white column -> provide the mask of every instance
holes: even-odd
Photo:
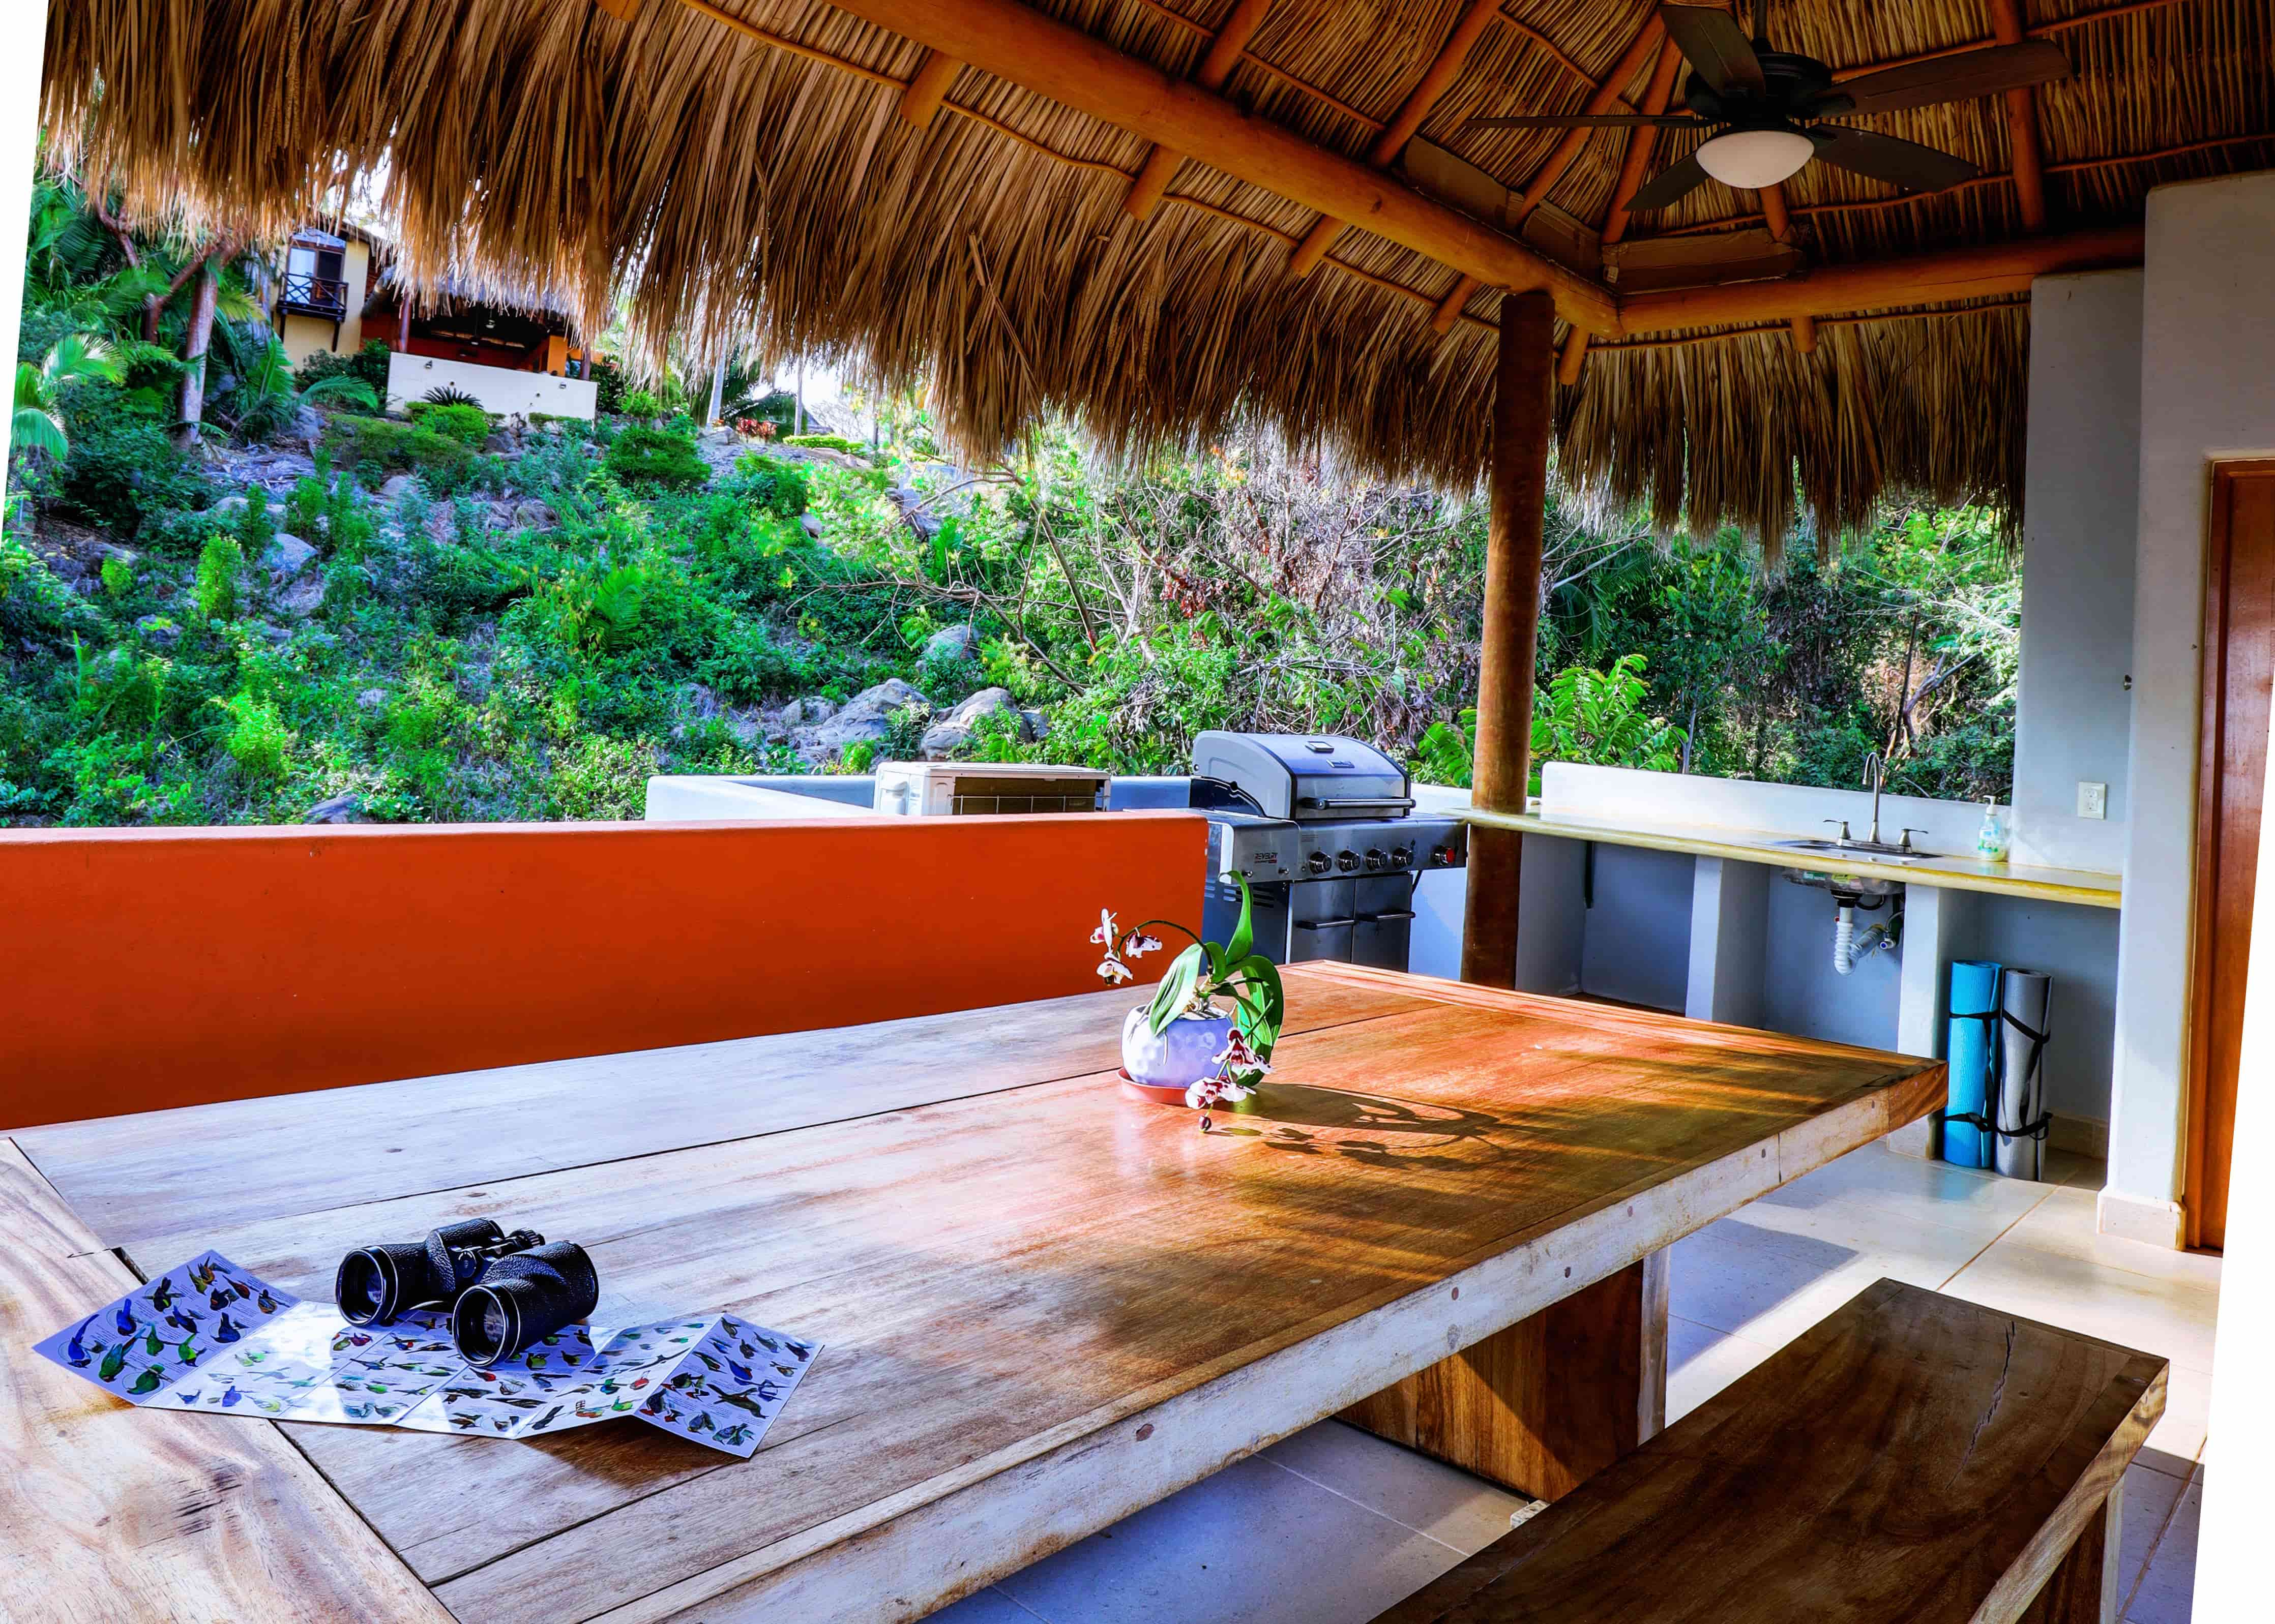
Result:
[[[1972,893],[1914,884],[1906,887],[1896,1046],[1899,1052],[1930,1058],[1940,1057],[1944,1052],[1948,966],[1956,954],[1954,948],[1976,905]],[[1930,1159],[1940,1155],[1940,1123],[1929,1117],[1889,1134],[1886,1144],[1898,1153]]]
[[[11,397],[11,412],[0,420],[0,467],[4,467],[12,421],[12,394],[19,325],[32,178],[36,153],[47,0],[17,0],[0,15],[0,357]]]
[[[1763,978],[1766,952],[1767,884],[1771,870],[1760,864],[1701,857],[1695,861],[1685,1015],[1690,1018],[1751,1026],[1760,1026],[1763,1016]]]

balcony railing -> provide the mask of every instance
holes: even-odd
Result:
[[[334,321],[344,320],[347,313],[347,285],[344,280],[309,275],[287,275],[283,281],[282,305],[289,313],[310,314]]]

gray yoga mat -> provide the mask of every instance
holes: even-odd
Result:
[[[2051,977],[2036,972],[2011,968],[2005,971],[2001,986],[2000,1062],[1999,1069],[1993,1166],[2005,1176],[2036,1181],[2044,1179],[2047,1119],[2044,1108],[2044,1054],[2050,1011]]]

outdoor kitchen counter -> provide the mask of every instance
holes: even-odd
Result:
[[[1793,850],[1779,842],[1802,837],[1769,830],[1616,819],[1602,815],[1534,811],[1517,815],[1460,807],[1450,814],[1474,824],[1546,835],[1829,872],[1849,873],[1906,883],[2113,909],[2120,906],[2120,876],[2102,872],[1989,863],[1972,857],[1944,857],[1898,862],[1860,855],[1835,859],[1829,853]]]

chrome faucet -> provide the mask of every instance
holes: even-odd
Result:
[[[1865,760],[1863,784],[1873,795],[1871,830],[1868,838],[1868,843],[1877,846],[1881,843],[1880,827],[1880,800],[1885,774],[1884,760],[1878,751],[1868,752]]]

